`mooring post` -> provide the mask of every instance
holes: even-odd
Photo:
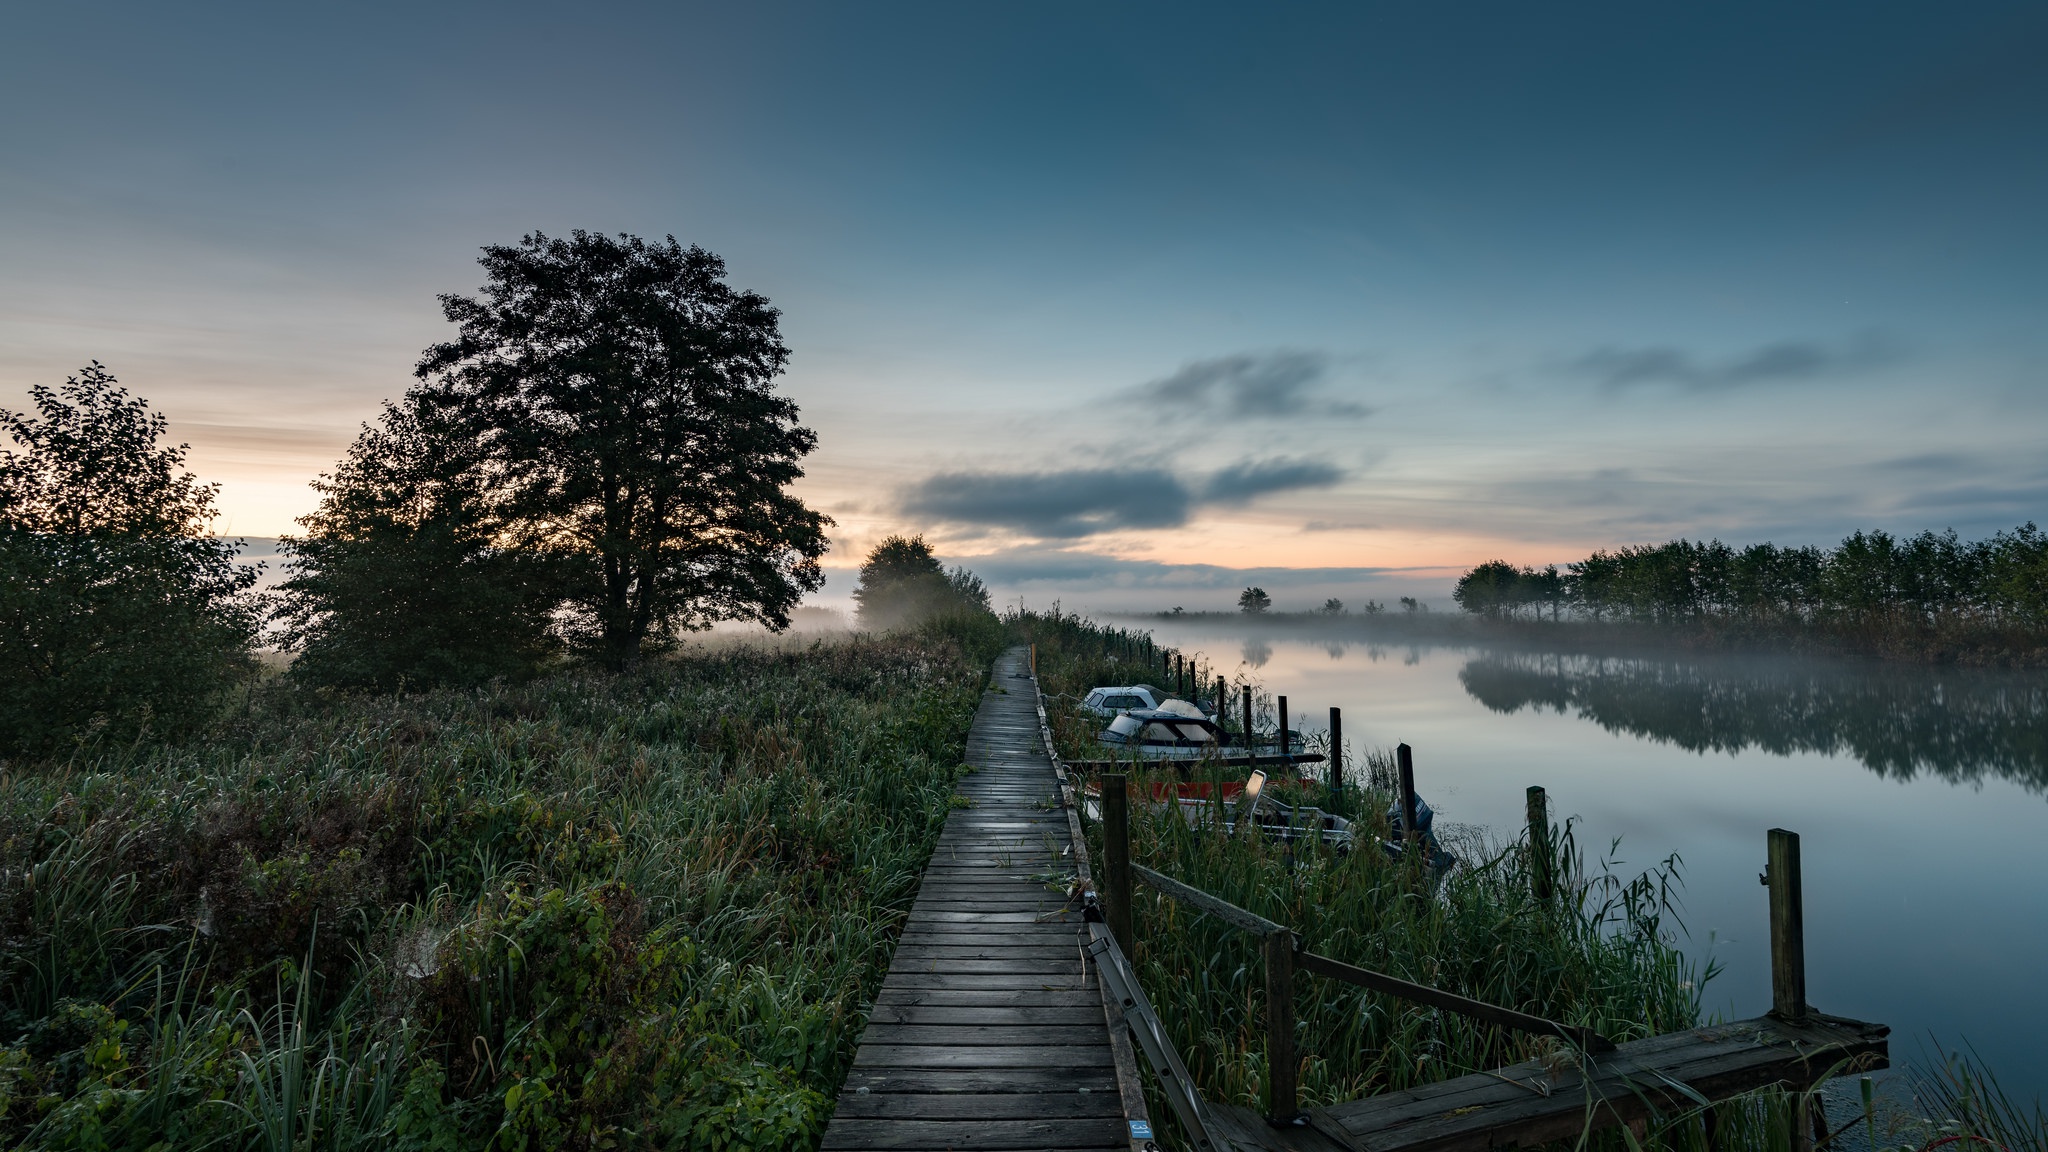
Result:
[[[1229,705],[1227,685],[1225,679],[1220,676],[1216,678],[1215,701],[1218,725],[1227,732]]]
[[[1248,763],[1248,772],[1256,766],[1257,760],[1254,738],[1253,717],[1253,695],[1251,686],[1248,684],[1244,687],[1242,705],[1244,738]]]
[[[1803,942],[1803,913],[1801,887],[1799,836],[1783,828],[1768,831],[1768,868],[1762,879],[1769,888],[1773,1003],[1772,1014],[1790,1021],[1802,1020],[1807,1013]]]
[[[1275,1125],[1291,1125],[1299,1115],[1297,1064],[1294,1046],[1293,984],[1295,938],[1291,930],[1283,927],[1266,936],[1264,942],[1266,976],[1269,1097],[1268,1122]]]
[[[1538,786],[1532,786],[1527,789],[1526,810],[1530,857],[1532,894],[1540,901],[1549,901],[1553,890],[1552,849],[1545,788]]]
[[[1288,713],[1287,696],[1281,695],[1276,697],[1278,731],[1276,751],[1283,769],[1291,773],[1293,769],[1293,762],[1291,758],[1291,749],[1288,743]]]
[[[1328,764],[1327,784],[1331,803],[1334,809],[1342,795],[1343,783],[1343,749],[1340,708],[1333,706],[1329,710],[1330,752]]]
[[[1127,777],[1122,774],[1105,774],[1100,779],[1104,858],[1103,891],[1106,923],[1126,956],[1132,956],[1131,874],[1129,848]]]
[[[1402,834],[1404,852],[1409,841],[1418,841],[1417,830],[1418,817],[1411,747],[1401,742],[1397,747],[1397,759],[1402,806],[1401,811],[1403,821]]]

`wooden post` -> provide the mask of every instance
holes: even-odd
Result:
[[[1282,695],[1276,697],[1278,724],[1277,751],[1280,758],[1279,762],[1285,771],[1291,771],[1293,762],[1289,757],[1290,751],[1287,740],[1288,720],[1287,696]]]
[[[1131,902],[1132,884],[1129,855],[1127,777],[1122,774],[1105,774],[1100,778],[1104,857],[1103,893],[1106,923],[1126,956],[1133,956]]]
[[[1340,708],[1332,706],[1329,711],[1330,751],[1328,766],[1327,784],[1333,808],[1337,799],[1341,798],[1343,786],[1343,749]]]
[[[1417,840],[1417,799],[1415,791],[1411,749],[1409,745],[1402,743],[1396,746],[1403,820],[1402,837],[1405,849],[1408,842]]]
[[[1295,939],[1291,930],[1283,928],[1266,936],[1264,943],[1266,978],[1269,1099],[1268,1122],[1277,1125],[1291,1124],[1300,1114],[1297,1083],[1298,1063],[1294,1047],[1293,980]]]
[[[1029,667],[1030,673],[1035,679],[1036,675],[1036,646],[1034,642],[1029,648]]]
[[[1807,1014],[1803,943],[1803,914],[1798,834],[1780,828],[1768,831],[1768,862],[1764,882],[1769,886],[1773,1014],[1785,1020],[1802,1020]]]
[[[1532,786],[1527,789],[1526,810],[1531,870],[1532,893],[1538,900],[1549,901],[1553,890],[1552,851],[1545,789],[1539,786]]]
[[[1225,679],[1220,676],[1216,678],[1215,699],[1216,714],[1219,727],[1227,731],[1229,706],[1227,686]]]
[[[1242,706],[1244,738],[1249,771],[1256,767],[1257,761],[1254,739],[1253,716],[1253,691],[1249,684],[1243,690]]]

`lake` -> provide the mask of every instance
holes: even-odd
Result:
[[[1895,1064],[1969,1042],[2016,1099],[2048,1096],[2048,1054],[2039,1042],[2048,1014],[2048,675],[1787,657],[1585,656],[1516,647],[1372,640],[1354,624],[1319,633],[1281,623],[1159,620],[1132,620],[1164,646],[1200,653],[1226,677],[1243,673],[1288,699],[1293,727],[1326,731],[1328,707],[1342,707],[1346,743],[1355,750],[1406,741],[1413,749],[1418,791],[1446,821],[1484,825],[1500,840],[1520,834],[1527,786],[1546,787],[1554,821],[1572,817],[1590,864],[1617,838],[1619,871],[1631,876],[1675,853],[1682,861],[1684,946],[1723,968],[1704,995],[1707,1011],[1733,1018],[1760,1014],[1770,1006],[1767,893],[1760,883],[1768,828],[1783,827],[1801,834],[1809,1002],[1822,1011],[1891,1024]]]

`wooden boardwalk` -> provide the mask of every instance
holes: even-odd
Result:
[[[821,1145],[825,1150],[1060,1149],[1131,1149],[1102,996],[1088,968],[1082,919],[1055,881],[1074,870],[1067,815],[1059,808],[1055,774],[1040,737],[1037,698],[1022,649],[1000,658],[969,735],[968,762],[977,768],[958,788],[973,804],[950,813]]]

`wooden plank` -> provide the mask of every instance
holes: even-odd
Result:
[[[872,1018],[862,1037],[862,1044],[917,1045],[940,1047],[997,1047],[1054,1045],[1073,1046],[1103,1045],[1107,1043],[1106,1029],[1098,1019],[1075,1025],[1051,1025],[1040,1023],[998,1023],[983,1021],[970,1024],[906,1024],[881,1022]]]
[[[864,1087],[869,1093],[1024,1094],[1077,1092],[1086,1087],[1093,1093],[1114,1093],[1117,1087],[1109,1066],[1063,1066],[1016,1068],[948,1068],[856,1067],[850,1072],[841,1096],[859,1095]]]
[[[1041,1148],[1108,1148],[1128,1145],[1121,1119],[1020,1119],[998,1124],[981,1121],[938,1121],[847,1119],[834,1119],[821,1146],[825,1150],[878,1149],[934,1150],[959,1149],[1019,1150]]]
[[[856,1052],[854,1066],[858,1068],[896,1067],[989,1069],[1091,1067],[1107,1069],[1112,1066],[1105,1032],[1100,1047],[1012,1045],[963,1048],[935,1048],[919,1045],[862,1044]]]
[[[877,993],[876,1004],[976,1007],[1059,1007],[1094,1003],[1098,997],[1097,988],[1078,986],[1053,990],[1034,988],[983,988],[886,986]]]
[[[945,1005],[894,1003],[878,1004],[870,1011],[869,1028],[881,1024],[974,1025],[993,1029],[1013,1025],[1090,1025],[1100,1028],[1104,1024],[1099,1006],[1087,1003],[1068,1005],[995,1005],[991,1004]]]
[[[1231,904],[1219,898],[1144,866],[1132,864],[1132,872],[1137,879],[1175,900],[1188,904],[1237,928],[1263,938],[1284,930],[1284,926]]]
[[[1116,1093],[1085,1090],[1076,1091],[996,1094],[967,1094],[855,1093],[840,1101],[834,1120],[848,1118],[997,1120],[1016,1119],[1096,1118],[1122,1119],[1121,1103]]]

